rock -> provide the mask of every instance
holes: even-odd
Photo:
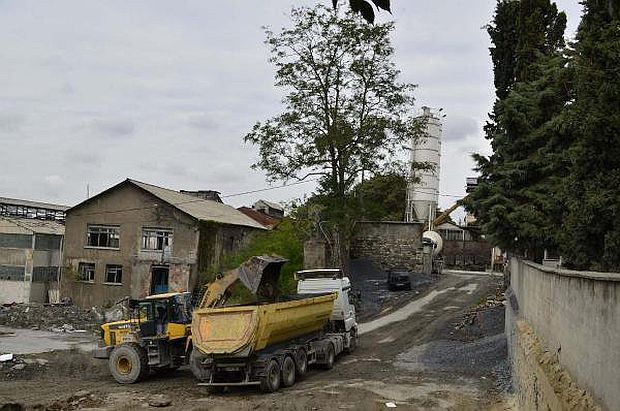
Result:
[[[78,398],[87,397],[91,395],[91,392],[87,390],[81,390],[74,393],[73,397]]]
[[[172,401],[171,399],[162,394],[158,394],[151,396],[148,401],[148,405],[152,407],[167,407],[171,405]]]
[[[0,357],[0,362],[12,361],[14,359],[14,355],[12,353],[9,353],[5,354],[1,354]]]
[[[21,363],[19,364],[14,365],[11,369],[14,370],[21,370],[25,368],[26,366],[26,364]]]
[[[24,357],[23,362],[26,364],[31,365],[35,363],[36,361],[35,359],[25,358]]]
[[[49,362],[48,360],[44,359],[36,359],[36,361],[40,366],[44,366],[48,364]]]
[[[74,331],[74,327],[72,325],[68,324],[63,324],[62,329],[66,332],[72,332]]]

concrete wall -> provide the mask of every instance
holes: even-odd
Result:
[[[421,269],[422,262],[421,223],[385,222],[358,222],[355,231],[351,244],[350,254],[351,258],[367,258],[383,269],[399,267],[404,267],[416,270]]]
[[[557,367],[564,370],[576,387],[580,387],[592,395],[595,402],[610,410],[620,410],[620,274],[570,271],[552,268],[513,258],[510,264],[510,287],[508,291],[508,308],[506,312],[506,329],[509,342],[509,352],[514,365],[516,360],[518,365],[519,349],[523,344],[523,339],[517,329],[517,322],[522,321],[524,327],[531,327],[533,337],[540,341],[541,349],[557,361]],[[518,392],[527,392],[527,368],[513,367],[513,378]],[[537,407],[531,398],[524,396],[522,405],[528,409],[543,409]]]
[[[13,303],[11,302],[22,303],[28,303],[30,298],[30,291],[31,283],[28,281],[18,281],[0,280],[0,304]]]
[[[159,199],[130,185],[125,185],[93,199],[92,202],[67,213],[65,231],[65,245],[61,291],[61,297],[70,297],[78,305],[87,307],[111,304],[127,296],[138,298],[148,295],[150,291],[152,265],[170,265],[169,280],[172,279],[171,285],[186,290],[190,280],[190,271],[195,268],[198,239],[198,228],[194,219],[168,205]],[[164,259],[163,252],[143,251],[141,247],[142,228],[167,228],[173,230],[172,255]],[[88,224],[115,225],[120,226],[120,244],[119,249],[92,248],[87,246]],[[95,279],[93,283],[79,281],[76,276],[80,261],[95,263]],[[106,284],[105,271],[107,264],[123,265],[122,284]],[[186,276],[182,280],[177,277],[180,272]],[[180,270],[177,266],[185,267]]]
[[[304,242],[304,261],[303,265],[304,269],[323,268],[331,268],[331,258],[329,250],[329,246],[325,240],[319,239],[311,239]]]

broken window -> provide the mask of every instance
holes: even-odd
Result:
[[[120,242],[120,227],[115,226],[88,225],[88,231],[87,246],[93,247],[110,248],[118,249]]]
[[[118,284],[122,284],[122,265],[106,265],[106,283]]]
[[[78,277],[79,281],[91,282],[95,282],[95,263],[84,263],[80,262],[78,266]]]
[[[148,228],[143,228],[142,237],[142,250],[158,250],[163,251],[167,248],[171,250],[173,241],[173,234],[172,230],[168,229]]]

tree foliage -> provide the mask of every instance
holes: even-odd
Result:
[[[390,4],[390,0],[373,0],[369,1],[363,0],[349,0],[349,4],[350,8],[353,12],[361,14],[368,23],[374,23],[375,15],[372,5],[373,3],[377,9],[382,9],[390,13],[391,13]],[[337,9],[339,0],[332,0],[332,2],[334,9]]]
[[[544,249],[560,252],[568,266],[581,269],[619,270],[620,265],[620,193],[617,188],[620,181],[620,85],[620,24],[618,0],[583,0],[584,12],[575,42],[568,48],[563,47],[562,35],[566,18],[547,0],[498,1],[495,19],[489,30],[493,44],[491,53],[494,65],[497,100],[485,130],[493,148],[493,154],[488,158],[476,156],[481,177],[479,187],[472,193],[468,207],[477,214],[484,230],[499,246],[539,260]]]
[[[405,212],[406,202],[407,179],[403,175],[396,173],[381,175],[377,175],[356,185],[352,191],[356,201],[351,201],[358,209],[357,214],[360,219],[374,221],[403,221]]]
[[[562,253],[576,269],[591,268],[605,270],[620,269],[620,172],[620,5],[617,0],[585,0],[584,13],[578,32],[569,68],[574,76],[574,101],[566,110],[568,127],[574,135],[574,142],[568,155],[571,165],[566,187],[567,214],[565,224],[566,232],[563,241]]]
[[[352,219],[349,213],[348,194],[363,172],[369,175],[378,174],[420,134],[420,121],[412,115],[414,85],[398,82],[399,72],[392,60],[393,52],[389,36],[393,28],[392,23],[370,26],[362,22],[351,13],[339,15],[320,5],[314,8],[293,8],[291,13],[292,25],[277,32],[266,29],[267,43],[271,53],[270,61],[276,68],[275,84],[285,91],[283,112],[275,117],[256,124],[244,140],[259,146],[259,159],[252,167],[264,169],[271,180],[302,180],[310,176],[319,176],[319,191],[328,201],[328,219],[335,222],[339,234],[344,234]]]
[[[484,231],[501,247],[526,254],[531,258],[539,259],[544,249],[556,250],[558,246],[558,222],[561,217],[562,208],[557,197],[549,197],[547,193],[557,191],[562,182],[558,175],[562,173],[563,162],[557,152],[567,143],[560,132],[561,124],[558,117],[570,96],[564,69],[565,61],[562,54],[566,16],[547,0],[498,1],[494,22],[487,29],[492,41],[491,54],[494,66],[497,101],[485,129],[486,136],[491,142],[493,153],[489,158],[475,156],[480,174],[479,187],[468,197],[468,207],[475,212]]]

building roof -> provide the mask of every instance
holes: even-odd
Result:
[[[259,223],[264,226],[268,228],[272,228],[277,225],[280,220],[264,213],[253,209],[248,207],[240,207],[236,209]]]
[[[64,235],[65,229],[64,225],[54,221],[48,220],[43,220],[2,216],[0,219],[0,232],[8,234],[41,234]]]
[[[260,224],[231,206],[211,200],[207,200],[168,189],[130,179],[127,179],[122,182],[86,200],[71,208],[70,211],[74,210],[85,205],[103,194],[115,189],[121,185],[130,184],[147,192],[192,217],[198,220],[205,221],[211,221],[223,224],[243,226],[260,229],[266,229]]]
[[[38,208],[51,210],[58,211],[65,211],[70,208],[69,206],[56,204],[33,201],[28,200],[16,199],[4,197],[0,197],[0,204],[29,207],[34,208]]]
[[[262,203],[266,205],[270,208],[282,211],[284,211],[284,209],[282,205],[264,200],[260,199],[262,200],[258,200],[254,205],[259,204],[257,203]]]

